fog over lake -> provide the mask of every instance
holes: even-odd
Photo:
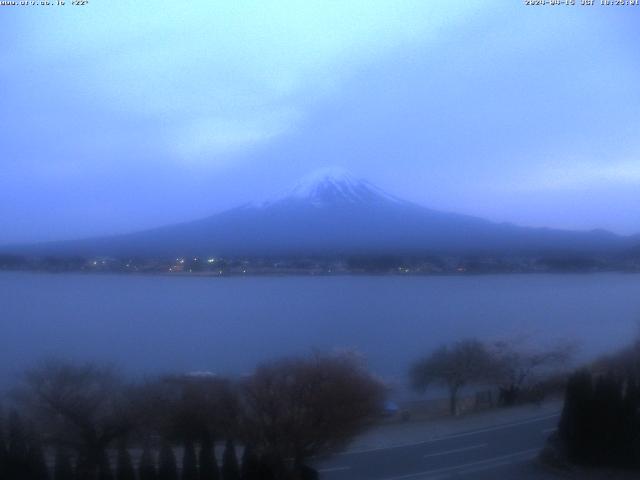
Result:
[[[473,336],[488,340],[526,334],[538,343],[570,338],[580,342],[580,357],[590,357],[625,344],[636,334],[640,313],[640,276],[621,274],[558,275],[436,276],[415,277],[383,276],[278,277],[214,278],[116,275],[0,273],[1,330],[0,383],[12,381],[23,368],[46,356],[114,362],[126,371],[136,374],[164,371],[210,371],[223,374],[248,374],[257,362],[278,356],[339,348],[353,348],[365,355],[372,370],[385,377],[403,377],[411,361],[442,343]]]

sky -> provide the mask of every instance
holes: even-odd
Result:
[[[90,0],[87,6],[72,6],[68,0],[65,6],[0,6],[0,215],[0,245],[127,232],[201,217],[274,194],[315,169],[339,165],[395,195],[434,208],[527,225],[579,229],[605,228],[622,234],[640,233],[640,6],[526,6],[515,0],[460,2],[413,0],[200,1]]]

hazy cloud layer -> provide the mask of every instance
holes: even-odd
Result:
[[[131,230],[196,217],[273,193],[306,172],[327,165],[342,165],[400,196],[431,206],[520,223],[581,228],[601,226],[624,232],[640,231],[640,214],[633,213],[640,176],[637,166],[640,63],[636,51],[638,10],[596,8],[526,8],[518,2],[496,1],[457,3],[413,1],[207,2],[95,1],[85,8],[3,7],[0,18],[0,40],[11,47],[0,50],[0,125],[4,134],[0,149],[0,214],[10,228],[0,231],[0,243],[68,237]]]

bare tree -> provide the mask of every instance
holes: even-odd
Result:
[[[508,341],[498,341],[490,345],[489,349],[494,360],[493,378],[500,390],[500,395],[503,402],[508,405],[516,403],[523,389],[529,387],[537,380],[544,376],[556,373],[569,363],[575,352],[575,345],[567,342],[559,342],[554,345],[546,347],[533,347],[529,345],[525,337]]]
[[[343,355],[330,356],[316,355],[310,358],[287,359],[264,364],[244,384],[242,389],[244,438],[263,459],[269,459],[276,478],[299,478],[306,459],[311,456],[326,454],[340,448],[367,425],[373,415],[378,412],[383,398],[383,390],[380,383],[366,372],[353,356]]]
[[[169,375],[139,386],[136,390],[135,399],[136,411],[147,432],[159,435],[170,442],[210,442],[216,438],[233,436],[237,429],[238,403],[236,388],[230,380],[214,376],[192,375]]]
[[[115,440],[127,434],[134,424],[124,383],[113,369],[89,364],[78,365],[57,361],[49,361],[27,372],[23,383],[16,393],[16,397],[24,408],[41,428],[46,438],[53,443],[74,448],[79,458],[77,475],[81,478],[91,480],[96,478],[107,447]]]
[[[429,355],[413,364],[410,370],[410,379],[413,387],[418,391],[423,391],[432,384],[444,385],[449,391],[449,402],[451,415],[456,415],[458,408],[458,397],[460,389],[467,385],[485,382],[490,378],[494,367],[492,357],[483,343],[473,338],[455,343],[450,346],[442,346]]]

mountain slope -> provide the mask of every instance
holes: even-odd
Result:
[[[493,254],[526,254],[560,252],[581,253],[615,252],[633,246],[633,239],[602,231],[580,232],[521,227],[509,224],[499,224],[470,216],[439,212],[410,203],[388,194],[366,181],[355,178],[343,171],[326,170],[305,178],[288,191],[264,202],[248,204],[201,220],[126,235],[38,245],[26,249],[33,253],[122,256],[220,255],[227,256],[296,255],[333,255],[363,253],[428,254],[488,253]]]

